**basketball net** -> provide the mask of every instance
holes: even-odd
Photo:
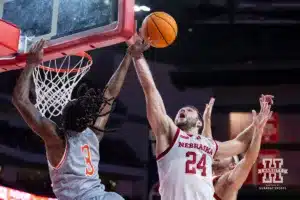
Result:
[[[35,106],[40,112],[43,116],[49,118],[61,115],[63,110],[66,105],[71,99],[72,92],[75,87],[82,78],[89,70],[93,62],[91,56],[84,52],[73,55],[68,55],[63,58],[59,63],[58,60],[52,60],[47,62],[40,66],[35,68],[33,74],[33,78],[35,86],[36,100]],[[75,64],[73,58],[74,56],[81,59]]]

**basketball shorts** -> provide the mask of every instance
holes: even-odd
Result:
[[[87,200],[124,200],[124,198],[118,194],[114,192],[104,192],[103,194],[92,197]]]

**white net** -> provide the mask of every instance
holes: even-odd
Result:
[[[88,54],[85,53],[81,55],[68,55],[61,59],[49,61],[41,66],[36,68],[33,73],[33,78],[35,86],[36,100],[35,106],[40,112],[44,116],[48,118],[61,115],[64,107],[71,99],[72,92],[75,87],[82,78],[89,70],[93,62],[91,58]],[[75,57],[78,59],[74,62]]]

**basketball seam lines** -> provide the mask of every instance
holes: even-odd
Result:
[[[172,24],[168,22],[168,21],[163,18],[159,16],[154,13],[153,14],[153,15],[163,20],[171,26],[173,30],[177,37],[177,33],[175,29],[172,25]]]
[[[168,46],[169,44],[167,40],[166,40],[164,36],[155,22],[156,21],[152,19],[154,18],[150,17],[154,24],[157,29],[161,35],[163,39],[166,43]]]

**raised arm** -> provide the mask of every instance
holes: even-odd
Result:
[[[148,65],[142,54],[148,47],[148,46],[144,44],[142,40],[138,38],[134,45],[132,45],[129,49],[133,58],[134,65],[137,73],[138,78],[143,90],[145,97],[146,103],[147,117],[153,132],[156,136],[160,135],[164,135],[170,133],[175,133],[176,127],[172,121],[167,114],[162,98],[156,86],[151,73]]]
[[[106,86],[106,89],[104,93],[104,98],[109,99],[109,104],[104,103],[103,106],[104,106],[100,114],[103,114],[108,113],[108,114],[97,118],[95,122],[94,127],[95,127],[100,130],[104,130],[108,120],[110,114],[109,112],[111,111],[113,102],[115,99],[119,94],[124,82],[130,64],[132,59],[129,53],[126,53],[126,54],[121,62],[119,66],[110,79]],[[99,139],[101,139],[102,138],[104,133],[101,131],[95,131]]]
[[[39,135],[44,141],[47,145],[55,144],[61,140],[56,133],[56,127],[55,123],[48,119],[42,116],[37,109],[31,102],[29,98],[30,86],[32,75],[34,68],[38,66],[41,63],[43,55],[43,48],[45,41],[41,40],[32,47],[28,55],[27,59],[27,63],[18,80],[15,87],[13,92],[12,101],[14,105],[20,113],[25,121],[35,133]]]
[[[224,142],[218,142],[219,149],[218,150],[216,154],[217,159],[218,158],[223,158],[230,157],[236,155],[237,155],[246,151],[249,145],[252,138],[252,135],[253,131],[251,131],[254,122],[251,122],[253,123],[249,126],[243,131],[235,138],[231,140]],[[272,104],[273,102],[272,98],[274,98],[269,95],[265,95],[267,96],[262,96],[260,99],[260,103],[261,109],[260,113],[264,113],[268,108],[268,104]],[[264,103],[267,102],[269,103]]]
[[[258,156],[260,149],[262,136],[266,123],[270,118],[272,116],[272,112],[270,110],[270,106],[267,107],[269,108],[265,110],[264,113],[260,113],[261,116],[256,116],[256,112],[252,110],[253,114],[254,127],[254,133],[249,147],[244,157],[230,173],[227,179],[228,185],[230,188],[236,191],[240,189],[247,178],[250,171]]]
[[[253,131],[253,123],[252,123],[240,133],[233,139],[228,141],[222,142],[217,142],[218,146],[218,150],[216,153],[215,157],[218,158],[225,158],[240,154],[241,153],[245,152],[249,145],[249,143],[251,140],[252,135]]]
[[[213,138],[212,134],[211,121],[211,116],[212,110],[215,100],[214,98],[211,98],[208,104],[206,104],[206,106],[205,110],[203,114],[203,126],[202,135],[209,138]]]

